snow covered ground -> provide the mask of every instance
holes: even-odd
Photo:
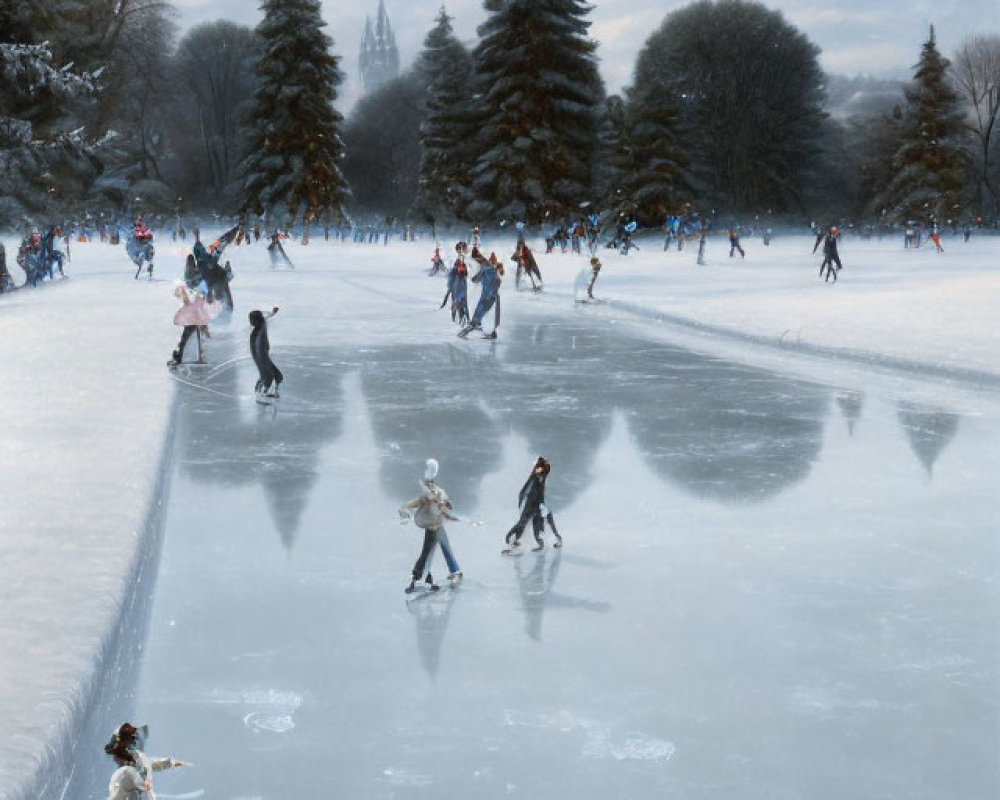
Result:
[[[675,751],[691,745],[654,714],[638,729],[636,705],[661,703],[661,685],[637,652],[609,660],[589,655],[586,639],[568,635],[590,626],[614,643],[630,625],[648,626],[664,576],[678,584],[673,600],[702,609],[698,628],[665,609],[664,627],[678,636],[700,635],[718,624],[696,583],[723,586],[751,566],[744,588],[774,600],[754,607],[752,622],[779,638],[767,659],[739,647],[757,678],[772,659],[780,672],[794,671],[796,638],[816,620],[778,626],[768,615],[805,596],[814,614],[838,613],[832,596],[797,583],[840,586],[854,569],[857,597],[846,616],[859,618],[901,587],[874,574],[902,552],[927,586],[953,592],[956,610],[996,599],[996,513],[983,503],[996,468],[1000,241],[945,239],[946,253],[904,252],[899,241],[842,243],[844,270],[835,287],[818,281],[811,237],[780,237],[766,249],[759,240],[745,241],[746,260],[730,260],[724,239],[710,242],[707,266],[696,266],[694,251],[664,253],[653,239],[627,258],[602,250],[601,305],[573,305],[573,284],[586,259],[570,255],[539,256],[546,292],[519,295],[506,280],[499,344],[458,341],[439,303],[444,281],[424,275],[433,243],[288,245],[296,271],[271,271],[262,245],[231,250],[238,315],[207,346],[212,368],[171,377],[163,366],[176,341],[171,280],[135,281],[122,248],[74,243],[68,281],[0,297],[0,337],[7,423],[0,455],[1,694],[0,799],[28,796],[40,765],[52,771],[95,690],[95,669],[106,657],[146,544],[151,515],[165,442],[172,441],[174,391],[181,392],[179,499],[169,508],[165,581],[184,596],[193,591],[183,559],[204,539],[197,513],[218,496],[239,518],[221,529],[256,539],[277,533],[287,552],[298,531],[338,527],[327,514],[308,509],[310,492],[331,504],[361,502],[383,519],[410,486],[429,432],[448,437],[448,403],[459,399],[458,429],[471,437],[491,401],[515,414],[520,390],[546,422],[600,410],[603,452],[573,450],[574,425],[495,439],[503,454],[440,444],[463,505],[499,524],[538,438],[563,455],[560,466],[594,497],[625,496],[640,508],[641,559],[627,564],[635,580],[615,576],[604,594],[589,588],[617,558],[620,515],[581,509],[581,492],[552,489],[583,551],[561,555],[590,576],[554,605],[577,611],[553,632],[578,656],[567,663],[550,651],[538,663],[568,682],[548,707],[499,702],[506,715],[490,732],[501,751],[506,737],[528,737],[543,756],[550,739],[570,730],[582,743],[581,755],[556,759],[585,778],[576,791],[640,792],[686,787],[688,796],[730,796],[740,778],[767,779],[770,755],[735,746],[726,758],[759,758],[764,767],[720,774],[717,790],[694,790],[718,765],[709,746],[671,773]],[[674,463],[670,444],[645,447],[653,471],[675,476],[697,496],[737,502],[711,535],[729,549],[741,527],[759,535],[715,568],[700,562],[692,539],[706,508],[662,497],[627,446],[616,407],[648,443],[677,426],[698,429],[714,412],[700,384],[672,399],[661,361],[676,348],[793,377],[746,398],[753,416],[788,407],[792,418],[812,415],[828,401],[800,384],[841,386],[831,395],[850,426],[873,419],[865,465],[852,480],[850,450],[827,460],[851,516],[874,508],[894,532],[875,559],[869,532],[833,540],[801,574],[767,586],[769,558],[792,547],[786,525],[817,526],[807,508],[822,492],[797,498],[760,480],[759,467],[773,469],[775,487],[795,484],[815,445],[766,424],[758,434],[778,452],[734,465],[722,480],[697,459]],[[247,700],[246,687],[172,686],[157,694],[156,682],[195,679],[181,664],[164,664],[162,646],[157,664],[142,663],[144,688],[103,714],[164,713],[156,744],[183,758],[187,732],[164,711],[183,692],[207,691],[222,707],[248,708],[265,736],[293,721],[303,693],[271,687]],[[399,616],[400,578],[414,554],[406,546],[375,568],[382,547],[342,543],[332,550],[307,538],[299,549],[323,564],[341,553],[349,573],[293,568],[294,581],[343,583],[381,598],[370,606],[352,604],[352,613]],[[980,610],[953,647],[882,661],[888,681],[900,678],[903,661],[937,679],[951,672],[964,691],[996,688],[996,612]],[[248,394],[245,311],[281,305],[272,333],[276,360],[290,376],[271,434]],[[797,712],[768,711],[774,743],[790,740],[798,711],[843,720],[884,699],[843,690],[819,670],[785,695]],[[360,773],[343,779],[361,796],[420,796],[440,789],[447,765],[423,770],[401,755],[365,766],[383,775],[377,788]],[[468,585],[480,613],[451,628],[450,640],[493,651],[475,632],[483,617],[502,625],[495,559],[496,530],[485,552],[467,556],[487,585]],[[541,639],[541,616],[554,579],[551,562],[526,562],[516,576],[530,639]],[[739,663],[716,663],[717,649],[694,648],[713,665],[699,685],[697,659],[674,666],[675,679],[706,697],[728,684],[746,690]],[[910,475],[881,476],[870,468],[891,448],[889,418],[906,429],[922,475],[937,474],[936,493]],[[226,554],[230,578],[216,575],[197,588],[199,603],[228,607],[210,587],[274,577],[232,547],[229,534],[210,551]],[[489,795],[552,796],[545,770],[515,781],[493,775],[510,754],[461,784]],[[440,604],[416,619],[419,661],[433,684],[449,611]],[[624,669],[636,687],[616,723],[606,702],[585,702],[583,695],[616,682]],[[944,508],[964,509],[963,543],[955,557],[923,539],[958,533],[940,529]],[[153,648],[188,601],[168,592],[153,611]],[[392,640],[350,635],[353,669],[364,671]],[[158,278],[179,276],[184,248],[158,244]],[[104,770],[99,741],[78,741],[77,771]],[[928,528],[911,541],[904,535],[919,495],[928,494]],[[988,702],[971,728],[996,743],[996,705]],[[789,784],[770,794],[759,787],[744,796],[806,796],[823,771],[812,769],[798,795]],[[740,503],[756,495],[786,497],[755,518]],[[727,367],[707,386],[762,380]],[[939,475],[934,465],[946,446],[966,461]],[[404,669],[365,689],[391,693],[407,680]],[[446,722],[414,754],[449,746]],[[617,469],[653,492],[645,509],[642,492],[607,475]],[[410,386],[430,383],[420,402],[398,410]],[[670,661],[670,635],[649,650],[661,666]],[[512,692],[532,676],[488,674]],[[667,545],[655,535],[674,508],[669,530],[685,531]],[[271,516],[257,517],[259,493],[239,494],[261,483]],[[925,796],[941,798],[949,785],[942,769]],[[862,370],[853,359],[906,367],[904,371]],[[479,485],[487,473],[505,487],[499,500]],[[604,372],[624,399],[608,402],[600,388]],[[969,722],[942,709],[935,721],[947,729]],[[870,664],[869,633],[859,635],[855,657]],[[889,498],[877,504],[867,492],[884,480]],[[813,358],[810,348],[850,355],[849,359]],[[997,776],[986,772],[968,780],[977,791]],[[716,732],[691,718],[690,738]],[[461,683],[463,702],[476,703],[476,686]],[[485,725],[456,728],[465,736],[484,736]],[[942,636],[951,617],[944,613],[930,628]],[[453,369],[459,370],[435,388],[434,371]],[[471,375],[486,387],[463,399]],[[910,787],[877,775],[887,792]],[[952,736],[944,749],[949,757],[966,741]],[[407,738],[394,731],[385,741],[405,749]],[[346,769],[357,755],[348,748],[337,756]],[[697,454],[697,441],[685,438],[678,449]],[[887,756],[884,763],[903,770],[908,760]],[[909,504],[892,523],[892,501]],[[763,444],[752,438],[733,447],[754,450]],[[608,778],[622,764],[632,778]],[[900,645],[919,649],[925,633]],[[853,681],[850,664],[835,679]],[[965,767],[983,770],[974,752]],[[903,626],[919,625],[920,607]],[[922,605],[925,592],[904,595]],[[850,763],[841,750],[830,763]],[[900,634],[886,617],[885,634]]]

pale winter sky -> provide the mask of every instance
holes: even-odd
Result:
[[[828,72],[851,76],[866,74],[888,78],[908,78],[931,23],[935,25],[941,50],[948,56],[971,33],[1000,33],[1000,14],[996,0],[765,0],[765,5],[778,10],[822,49],[821,64]],[[598,53],[608,93],[617,92],[629,84],[634,62],[647,37],[659,26],[666,14],[688,4],[688,0],[594,0],[591,34],[599,43]],[[366,16],[376,16],[378,0],[323,0],[323,12],[345,75],[339,106],[347,112],[361,95],[358,50]],[[413,62],[442,5],[441,0],[385,0],[404,68]],[[198,24],[222,18],[254,27],[262,16],[252,0],[172,0],[179,11],[182,32]],[[485,19],[481,0],[446,0],[445,4],[458,36],[470,46],[476,40],[476,27]]]

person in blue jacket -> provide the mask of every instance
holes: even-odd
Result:
[[[495,306],[495,318],[494,329],[486,338],[497,339],[497,330],[500,319],[500,302],[499,293],[503,271],[503,266],[499,263],[495,253],[491,253],[490,258],[486,260],[477,249],[474,249],[471,254],[477,261],[481,270],[470,280],[481,285],[481,295],[474,314],[470,322],[458,335],[464,338],[473,330],[482,330],[482,321],[486,314]]]

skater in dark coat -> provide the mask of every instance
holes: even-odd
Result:
[[[837,240],[840,234],[839,229],[832,226],[826,235],[823,242],[823,248],[824,258],[821,264],[819,275],[823,278],[825,270],[826,274],[824,282],[828,282],[830,277],[836,282],[838,273],[842,267],[838,252]]]
[[[543,457],[538,457],[531,474],[519,493],[519,504],[521,508],[521,514],[519,519],[506,535],[505,540],[510,552],[515,552],[520,546],[520,540],[529,521],[531,521],[536,544],[535,551],[544,548],[541,534],[547,521],[556,538],[555,547],[562,547],[562,537],[557,531],[552,513],[546,508],[544,493],[546,480],[551,470],[551,464]]]
[[[249,313],[249,321],[253,328],[250,338],[250,346],[251,354],[259,372],[259,378],[255,386],[255,392],[268,397],[277,397],[279,387],[283,380],[283,375],[270,358],[270,348],[266,320],[278,313],[279,309],[276,305],[271,312],[266,314],[256,309]]]
[[[740,253],[741,258],[745,258],[745,252],[741,246],[737,227],[733,226],[728,229],[728,234],[731,247],[729,257],[733,258],[736,251]]]

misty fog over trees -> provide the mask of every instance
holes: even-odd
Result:
[[[698,0],[649,23],[650,33],[636,59],[630,83],[620,94],[608,94],[597,71],[600,43],[590,37],[589,4],[580,0],[483,0],[487,16],[471,46],[456,39],[446,7],[429,23],[423,47],[410,70],[361,99],[345,119],[334,108],[343,74],[336,26],[322,26],[319,0],[267,0],[256,30],[220,19],[178,34],[178,11],[162,0],[39,0],[0,6],[0,227],[15,227],[49,218],[155,213],[163,216],[265,214],[277,222],[393,217],[419,224],[459,221],[539,223],[579,215],[582,208],[631,216],[649,226],[684,208],[735,216],[768,214],[773,220],[823,217],[873,224],[913,220],[964,223],[979,217],[994,226],[1000,209],[1000,34],[976,33],[953,53],[940,53],[933,27],[913,57],[908,83],[823,74],[819,48],[778,12],[746,0]]]

